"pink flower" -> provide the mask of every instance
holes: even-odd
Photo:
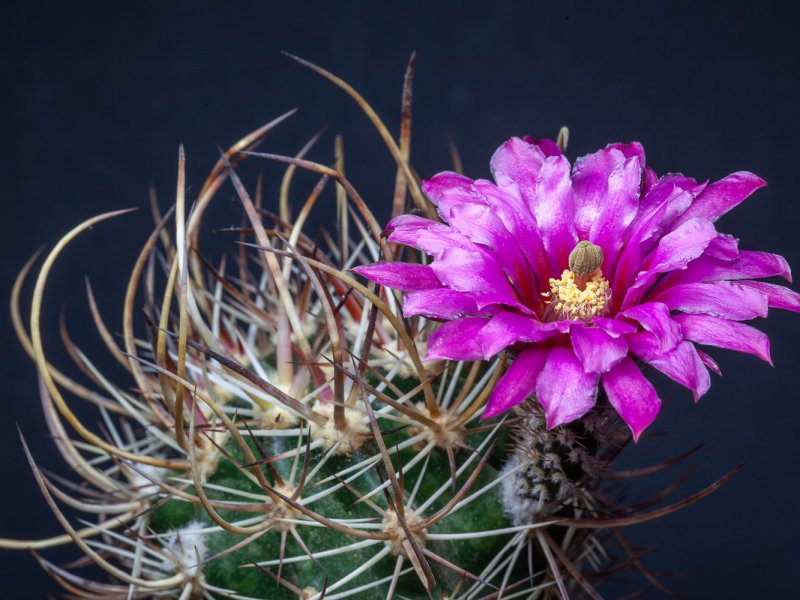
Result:
[[[496,417],[534,394],[546,412],[548,428],[578,419],[594,406],[600,385],[636,439],[655,418],[662,402],[635,362],[638,358],[689,389],[697,400],[710,388],[709,369],[719,373],[716,363],[696,343],[748,353],[771,363],[768,336],[741,321],[767,316],[768,306],[800,312],[800,294],[778,285],[753,280],[777,275],[791,282],[790,268],[782,256],[738,249],[738,240],[715,229],[714,222],[766,183],[749,172],[738,172],[709,185],[675,173],[659,178],[646,164],[640,143],[610,145],[571,164],[552,141],[512,138],[498,149],[490,162],[496,184],[445,171],[422,185],[436,206],[443,223],[408,214],[388,223],[389,241],[420,249],[434,258],[430,265],[382,262],[356,268],[356,272],[378,283],[406,292],[403,307],[405,316],[421,315],[444,323],[430,336],[426,359],[485,360],[508,348],[514,358],[489,400],[482,418]]]

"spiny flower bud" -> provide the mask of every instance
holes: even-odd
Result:
[[[600,267],[603,262],[603,253],[600,247],[584,240],[579,242],[571,252],[568,259],[569,269],[578,277],[584,278],[588,276]]]

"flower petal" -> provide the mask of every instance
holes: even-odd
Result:
[[[643,169],[646,163],[645,156],[645,152],[643,146],[638,142],[634,142],[628,143],[611,143],[606,146],[607,149],[613,149],[621,152],[625,158],[629,158],[636,157],[639,163]]]
[[[670,316],[670,309],[665,304],[658,302],[650,302],[635,306],[622,313],[622,316],[638,321],[643,328],[655,336],[659,343],[659,351],[664,352],[670,350],[676,346],[682,339],[679,327],[675,324]]]
[[[630,428],[633,434],[634,441],[637,441],[643,430],[653,422],[661,407],[661,401],[652,385],[644,376],[633,360],[626,357],[610,371],[602,377],[602,383],[610,402],[620,416]]]
[[[519,305],[519,299],[492,253],[475,248],[470,249],[452,246],[445,249],[439,258],[432,263],[432,268],[442,283],[457,291],[478,293],[491,291],[510,305]]]
[[[545,363],[546,358],[549,351],[545,349],[534,349],[524,350],[516,357],[507,371],[500,379],[492,392],[480,420],[487,420],[507,411],[519,404],[534,393],[536,381]]]
[[[570,337],[575,354],[581,362],[585,371],[593,373],[606,373],[626,356],[628,351],[628,345],[622,336],[613,337],[598,327],[592,327],[578,326],[571,329]]]
[[[754,174],[743,171],[734,173],[708,186],[698,196],[692,204],[673,224],[673,229],[691,218],[702,217],[713,222],[739,204],[755,191],[760,188],[765,186],[766,182]]]
[[[640,203],[638,211],[628,230],[627,239],[617,263],[613,280],[613,292],[620,304],[638,272],[642,270],[641,265],[643,258],[657,241],[662,229],[690,205],[697,191],[703,188],[693,180],[679,175],[668,175],[661,179]]]
[[[494,178],[500,188],[509,192],[522,187],[533,189],[535,185],[539,170],[546,156],[538,146],[527,142],[517,137],[512,137],[497,149],[490,161],[490,167]]]
[[[465,177],[451,173],[441,173],[422,183],[423,190],[432,199],[437,199],[438,213],[450,226],[474,242],[483,244],[498,251],[502,250],[510,236],[503,223],[490,208],[485,200],[474,188],[473,181]]]
[[[490,321],[480,318],[463,318],[446,322],[430,335],[424,360],[478,360],[483,358],[483,352],[477,340],[477,333]]]
[[[645,227],[645,233],[641,240],[646,240],[671,223],[690,206],[695,197],[705,188],[707,184],[700,184],[695,180],[679,174],[668,174],[661,178],[643,196],[639,204],[639,208],[631,227]],[[661,213],[658,219],[653,219],[654,213]]]
[[[696,348],[697,353],[704,365],[710,370],[716,374],[721,376],[722,374],[721,370],[717,362],[709,355],[703,351]]]
[[[707,255],[725,260],[733,260],[737,259],[739,255],[738,244],[738,239],[726,234],[719,234],[716,238],[709,243],[705,251],[706,256]]]
[[[465,316],[477,316],[479,312],[475,299],[471,294],[460,292],[444,287],[433,289],[409,292],[405,296],[403,302],[403,315],[407,317],[419,315],[434,319],[448,320]]]
[[[542,341],[558,333],[566,333],[577,321],[557,321],[544,323],[534,318],[503,310],[493,317],[478,335],[478,342],[483,350],[485,358],[490,358],[505,348],[518,342],[532,343]]]
[[[659,177],[655,170],[646,165],[643,171],[642,184],[642,195],[645,195],[655,186],[659,179]]]
[[[353,268],[352,271],[370,280],[385,286],[403,291],[410,291],[434,288],[441,288],[442,284],[430,266],[425,265],[397,262],[379,262]]]
[[[673,317],[674,321],[679,325],[684,338],[703,345],[710,345],[754,355],[771,364],[769,339],[766,334],[748,325],[711,316],[704,315],[680,314]]]
[[[438,259],[448,248],[456,247],[478,251],[478,247],[460,233],[453,230],[447,225],[430,221],[430,225],[426,226],[416,222],[395,227],[387,238],[388,242],[407,245],[425,252]]]
[[[700,256],[711,241],[715,239],[718,235],[713,225],[709,221],[702,219],[691,219],[660,239],[654,251],[646,257],[641,266],[643,270],[638,274],[633,283],[627,290],[622,305],[623,309],[633,305],[640,301],[646,290],[654,284],[659,274],[685,268],[690,261]]]
[[[786,287],[762,282],[750,281],[740,281],[741,284],[764,294],[767,298],[769,307],[778,308],[795,312],[800,312],[800,294]]]
[[[547,289],[548,280],[551,274],[540,233],[529,207],[519,193],[507,193],[488,180],[475,180],[474,190],[482,196],[516,241],[527,266],[527,277],[529,281],[519,281],[523,278],[509,273],[520,293],[531,299],[538,298],[537,287]]]
[[[710,388],[710,377],[704,365],[693,344],[688,341],[683,341],[667,352],[658,352],[657,347],[657,341],[653,335],[647,332],[642,332],[628,338],[628,342],[632,352],[643,360],[675,381],[691,390],[696,402]]]
[[[581,417],[593,407],[596,400],[598,375],[586,372],[572,350],[568,348],[558,347],[551,350],[547,357],[546,363],[539,376],[535,386],[537,397],[545,410],[547,427],[552,428],[564,423],[570,422]]]
[[[618,337],[621,335],[629,335],[634,333],[638,330],[635,326],[617,319],[595,317],[591,322],[607,333],[610,337]]]
[[[700,256],[711,241],[719,236],[712,223],[704,219],[692,219],[685,222],[660,239],[656,248],[645,260],[643,264],[644,269],[651,272],[661,273],[678,269],[682,269],[692,260]]]
[[[567,256],[578,240],[573,223],[574,205],[569,162],[559,154],[546,157],[541,148],[518,138],[512,138],[500,147],[492,158],[491,167],[497,186],[510,196],[518,198],[525,207],[516,212],[528,215],[537,232],[533,240],[517,236],[521,247],[534,257],[539,255],[530,253],[539,249],[530,247],[530,241],[535,243],[540,236],[543,245],[542,249],[549,261],[543,280],[560,273],[566,264]],[[515,230],[522,229],[516,225]]]
[[[554,275],[559,274],[568,263],[569,254],[579,241],[574,224],[575,204],[570,173],[570,162],[561,155],[547,158],[541,167],[533,196],[526,198],[533,213],[544,244],[544,249],[550,261],[550,272]]]
[[[665,303],[671,310],[679,310],[684,312],[706,314],[734,320],[745,320],[767,316],[768,306],[767,296],[760,291],[738,283],[723,281],[721,282],[684,284],[673,286],[654,295],[652,300]]]
[[[515,211],[514,201],[495,187],[495,193],[488,198],[482,194],[471,180],[454,174],[447,173],[437,175],[430,180],[423,183],[423,189],[432,198],[438,198],[438,213],[453,228],[474,243],[488,248],[505,273],[518,290],[524,290],[532,300],[535,296],[535,291],[532,286],[530,266],[519,245],[520,239],[514,235],[517,219],[502,219]]]
[[[659,288],[667,284],[676,284],[696,282],[707,282],[725,280],[757,279],[775,276],[781,277],[792,282],[790,267],[784,257],[764,252],[742,250],[736,260],[726,260],[706,255],[701,256],[690,263],[685,270],[668,275],[663,283],[659,282]]]
[[[522,140],[526,142],[534,145],[538,147],[546,157],[562,155],[561,150],[555,142],[547,138],[543,138],[538,140],[529,135],[522,137]]]
[[[582,157],[575,163],[572,179],[576,209],[575,223],[580,239],[588,240],[602,248],[605,259],[602,272],[607,276],[613,272],[617,253],[623,243],[625,231],[637,212],[642,173],[642,165],[635,153],[629,158],[618,148],[609,147],[593,154]]]
[[[419,229],[426,229],[432,226],[441,226],[441,224],[435,221],[413,214],[404,214],[396,217],[389,221],[383,233],[388,236],[397,229],[404,229],[408,230]]]
[[[444,171],[435,175],[429,180],[423,181],[422,186],[423,190],[428,197],[435,205],[439,206],[443,199],[446,199],[447,195],[460,190],[469,190],[473,183],[473,180],[461,174],[449,171]]]

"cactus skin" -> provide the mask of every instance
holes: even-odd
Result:
[[[520,406],[510,418],[479,421],[484,405],[504,368],[504,356],[489,363],[422,363],[427,337],[434,325],[419,317],[403,320],[401,298],[353,278],[348,269],[380,257],[399,260],[411,250],[387,247],[378,222],[344,174],[342,140],[335,142],[335,168],[303,159],[311,143],[295,158],[263,153],[261,157],[287,164],[276,215],[262,211],[259,186],[252,196],[234,168],[286,114],[243,138],[224,153],[187,211],[184,151],[179,154],[177,201],[145,243],[126,285],[121,342],[109,332],[87,286],[90,308],[105,345],[131,377],[118,384],[107,380],[63,330],[66,347],[89,383],[75,381],[48,363],[39,324],[49,271],[71,240],[118,212],[92,218],[68,233],[46,258],[36,279],[29,327],[18,305],[34,259],[23,268],[11,294],[16,334],[39,368],[41,397],[48,428],[71,471],[83,481],[77,487],[42,473],[22,440],[36,480],[67,535],[42,540],[0,540],[0,547],[42,550],[70,542],[111,577],[112,583],[95,581],[36,555],[43,568],[72,594],[106,598],[381,598],[598,597],[595,587],[611,571],[631,564],[657,585],[619,533],[619,527],[667,513],[702,498],[722,482],[681,503],[641,516],[602,494],[608,467],[630,438],[623,425],[603,402],[581,421],[548,432],[535,399]],[[213,265],[200,257],[202,219],[212,199],[230,181],[247,219],[232,261]],[[308,237],[302,230],[308,214],[330,179],[337,181],[337,236]],[[410,198],[423,214],[435,213],[401,155],[393,214],[407,211]],[[298,167],[321,175],[297,216],[288,209],[293,172]],[[100,427],[87,427],[70,408],[76,398],[94,406]],[[85,513],[95,523],[79,529],[60,511],[61,503]],[[410,111],[405,111],[400,149],[407,150]],[[413,59],[407,74],[404,102],[410,102]],[[307,65],[342,87],[342,82],[316,66]],[[611,559],[616,537],[621,564]]]
[[[296,594],[267,577],[258,569],[241,567],[280,556],[281,531],[275,529],[238,551],[210,562],[203,570],[208,583],[256,598],[295,598]],[[285,553],[287,561],[282,568],[281,577],[299,587],[321,590],[327,578],[332,583],[346,576],[368,561],[385,543],[319,559],[319,563],[308,559],[300,545],[290,540],[286,545]],[[429,530],[433,533],[460,532],[475,530],[478,523],[483,528],[500,529],[509,527],[509,521],[503,510],[499,491],[497,487],[485,493],[482,500],[470,503],[463,509],[450,515]],[[502,535],[455,542],[438,541],[429,544],[432,550],[468,571],[480,572],[482,560],[499,552],[504,541]],[[151,524],[155,531],[163,532],[184,527],[190,522],[213,528],[213,523],[199,506],[186,511],[186,503],[174,500],[154,512]],[[354,495],[344,487],[312,506],[328,517],[374,519],[377,513],[364,503],[354,504]],[[299,526],[297,530],[305,545],[315,553],[352,544],[358,540],[325,527]],[[428,498],[444,484],[449,487],[450,471],[445,454],[437,451],[431,455],[417,494],[420,499]],[[352,589],[378,579],[391,577],[397,558],[391,553],[347,586]],[[255,491],[233,467],[220,468],[208,481],[209,485],[218,485],[240,490],[246,488]],[[241,541],[243,537],[221,531],[208,535],[208,553],[213,556]],[[397,593],[404,597],[428,597],[416,576],[412,571],[398,581]],[[380,485],[381,481],[377,472],[371,468],[350,485],[364,493]],[[351,462],[366,459],[375,453],[361,452],[345,459],[332,460],[326,475],[336,469],[346,468]],[[385,599],[390,585],[389,581],[361,593],[356,597]],[[432,565],[437,581],[454,585],[460,577],[437,565]],[[497,479],[497,471],[487,464],[475,483],[480,488]],[[278,438],[271,449],[275,454],[297,447],[293,438]],[[406,475],[406,486],[416,486],[420,470]],[[230,521],[252,515],[230,511],[224,514]],[[280,460],[275,466],[288,477],[291,466]],[[414,449],[401,452],[403,463],[413,458]],[[223,493],[216,496],[221,500],[234,501],[235,497]],[[433,512],[445,503],[443,498],[432,506]],[[290,557],[302,557],[301,562],[289,562]],[[462,484],[466,477],[462,475],[457,484]],[[277,567],[269,566],[273,573],[277,574]]]

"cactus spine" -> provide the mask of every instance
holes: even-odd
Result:
[[[48,363],[39,324],[48,276],[55,261],[73,239],[117,212],[95,217],[76,227],[47,256],[36,279],[29,327],[24,324],[19,306],[23,285],[35,262],[28,262],[13,288],[14,322],[20,341],[39,367],[42,404],[49,430],[80,486],[42,473],[25,447],[37,481],[67,535],[36,541],[2,540],[4,546],[40,550],[70,542],[111,577],[111,582],[98,582],[37,556],[43,567],[70,592],[88,598],[370,598],[597,597],[596,583],[613,562],[606,548],[610,530],[643,517],[602,521],[599,496],[609,463],[629,440],[618,419],[601,406],[577,424],[548,431],[534,400],[504,420],[479,422],[482,407],[504,367],[503,357],[489,363],[423,363],[426,336],[435,323],[402,317],[402,298],[353,277],[349,267],[405,253],[384,243],[379,223],[344,174],[342,141],[337,139],[334,168],[304,158],[315,139],[293,157],[262,153],[261,157],[287,164],[275,215],[239,178],[236,167],[288,113],[242,139],[224,153],[188,209],[183,151],[179,157],[177,199],[144,244],[127,282],[121,343],[108,330],[88,288],[90,308],[104,343],[131,380],[113,384],[64,333],[67,349],[90,384],[80,383]],[[232,253],[215,265],[200,256],[204,212],[223,186],[230,186],[241,203],[246,220]],[[388,144],[399,167],[393,212],[404,212],[409,197],[422,212],[432,212],[407,164],[410,110],[404,111],[403,137]],[[332,179],[336,186],[336,233],[312,237],[302,227]],[[292,176],[299,167],[320,176],[296,215],[289,210]],[[89,428],[70,408],[76,398],[95,406],[101,426]],[[61,504],[95,517],[94,523],[78,527],[61,512]],[[407,75],[403,107],[409,108],[412,64]],[[603,515],[619,513],[614,504],[601,506]],[[312,65],[339,86],[344,82]]]

